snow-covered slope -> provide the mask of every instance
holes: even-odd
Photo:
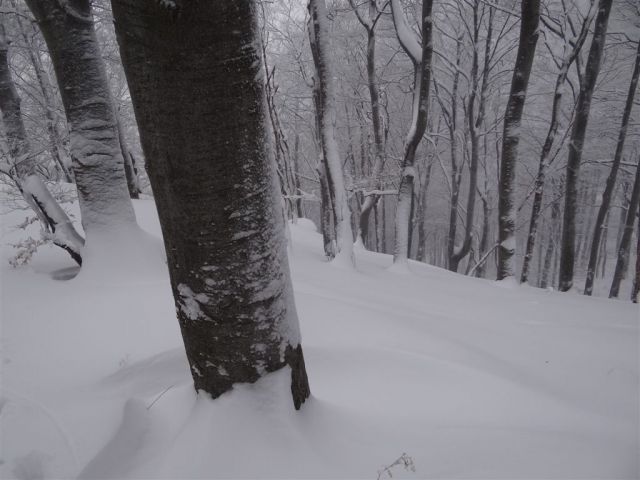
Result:
[[[6,259],[15,253],[9,245],[26,234],[13,228],[26,215],[13,213],[2,216],[2,377],[0,469],[3,478],[306,478],[376,478],[380,469],[405,453],[413,459],[416,473],[393,467],[394,477],[425,478],[637,478],[639,474],[639,311],[632,303],[564,294],[470,278],[411,262],[411,273],[389,270],[391,257],[357,249],[358,271],[334,267],[323,259],[321,240],[309,220],[292,225],[292,267],[304,348],[313,397],[298,413],[292,408],[286,371],[267,376],[255,385],[241,385],[216,401],[195,396],[184,354],[158,239],[132,234],[134,245],[125,253],[104,243],[104,257],[95,256],[75,279],[72,261],[56,247],[42,247],[27,267],[11,268]],[[160,233],[152,201],[135,202],[142,227],[157,237]]]

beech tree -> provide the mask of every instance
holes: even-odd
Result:
[[[0,165],[0,172],[5,174],[11,178],[21,193],[26,203],[33,209],[45,230],[51,237],[54,244],[66,250],[69,254],[78,264],[82,264],[82,251],[84,240],[75,229],[70,219],[48,190],[46,185],[36,171],[37,163],[31,149],[24,124],[20,105],[21,101],[12,79],[8,59],[8,43],[2,18],[0,16],[0,110],[12,164]]]
[[[559,281],[559,290],[564,292],[572,289],[575,263],[575,244],[578,178],[592,99],[600,69],[601,60],[606,38],[607,26],[613,0],[599,0],[594,32],[584,74],[584,79],[581,83],[569,145],[569,151],[566,170],[565,189],[565,202],[563,220]]]
[[[253,0],[217,2],[112,0],[116,31],[162,229],[175,304],[195,388],[216,397],[231,389],[235,382],[255,382],[265,374],[290,366],[293,404],[297,410],[310,394],[301,345],[285,244],[283,220],[276,183],[274,160],[269,149],[256,5]]]
[[[83,225],[89,243],[93,232],[99,233],[115,226],[136,225],[135,216],[129,196],[112,99],[94,28],[93,18],[89,0],[78,0],[71,2],[52,0],[25,0],[36,19],[45,39],[54,68],[70,132],[70,145],[74,175],[77,187]]]
[[[499,187],[499,230],[498,269],[497,278],[501,280],[515,275],[515,258],[516,240],[515,235],[516,219],[514,183],[519,144],[521,135],[520,128],[526,97],[527,90],[539,33],[538,31],[540,0],[522,0],[521,7],[521,20],[520,37],[516,62],[513,74],[510,93],[505,113]]]

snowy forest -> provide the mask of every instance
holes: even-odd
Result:
[[[629,0],[0,0],[0,477],[24,480],[75,478],[551,478],[640,479],[640,80],[640,2]]]

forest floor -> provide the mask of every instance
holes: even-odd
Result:
[[[38,233],[37,225],[18,229],[27,212],[2,214],[1,258],[2,396],[0,400],[0,478],[377,478],[381,469],[405,453],[413,462],[415,473],[399,464],[391,468],[394,478],[602,478],[639,478],[639,318],[638,305],[470,278],[413,262],[409,272],[390,270],[391,256],[358,250],[356,272],[330,265],[323,257],[321,239],[308,219],[291,226],[291,265],[312,397],[298,413],[292,407],[286,370],[269,375],[253,385],[241,385],[214,401],[195,394],[182,346],[159,237],[159,227],[152,200],[135,201],[140,225],[152,235],[137,237],[125,251],[105,241],[99,256],[94,249],[78,277],[70,259],[58,247],[41,246],[28,265],[12,268],[7,260],[17,253],[9,244]]]

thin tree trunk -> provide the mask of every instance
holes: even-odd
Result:
[[[607,25],[612,4],[612,0],[599,0],[598,11],[595,24],[595,29],[585,70],[584,80],[581,84],[577,103],[574,123],[569,144],[569,152],[566,171],[565,200],[562,235],[559,286],[559,290],[564,292],[570,290],[573,284],[575,261],[575,243],[577,200],[577,187],[584,142],[588,123],[591,102],[600,68],[601,60],[606,38]]]
[[[640,74],[640,42],[638,42],[634,67],[623,113],[622,120],[613,161],[609,175],[607,179],[601,202],[596,219],[591,247],[584,292],[585,295],[591,295],[593,291],[594,278],[598,256],[598,251],[602,237],[605,218],[609,210],[615,187],[617,175],[619,170],[623,152],[632,108]]]
[[[335,104],[336,97],[329,41],[328,20],[325,0],[309,0],[308,8],[310,13],[309,30],[309,36],[320,94],[320,103],[315,106],[320,112],[320,131],[324,162],[326,167],[327,181],[331,193],[334,210],[336,238],[336,259],[341,258],[341,263],[354,265],[353,246],[353,237],[351,225],[351,213],[349,207],[342,166],[335,134],[337,115]]]
[[[515,197],[515,178],[522,113],[524,109],[526,94],[538,37],[539,12],[540,0],[522,0],[520,37],[516,63],[512,80],[509,98],[505,113],[499,188],[499,231],[498,266],[497,278],[500,280],[515,276],[515,255],[516,245],[515,228],[516,220]]]
[[[258,40],[256,3],[249,0],[226,2],[140,2],[136,0],[112,0],[118,42],[132,98],[164,238],[177,314],[196,390],[204,390],[214,398],[231,389],[235,382],[254,382],[267,373],[290,366],[293,403],[297,410],[310,394],[303,357],[286,252],[283,220],[273,164],[268,150],[266,109]]]
[[[82,250],[85,241],[76,231],[71,221],[47,188],[43,181],[36,173],[37,164],[31,150],[22,117],[21,102],[10,73],[8,57],[8,44],[5,34],[4,25],[0,22],[0,108],[10,156],[13,161],[11,176],[18,187],[26,202],[34,211],[44,227],[51,235],[54,244],[64,249],[78,264],[82,264]]]
[[[625,222],[625,227],[618,251],[617,260],[612,283],[609,295],[609,298],[618,298],[620,287],[628,262],[634,223],[636,218],[638,207],[640,203],[640,157],[636,172],[635,179],[628,211]],[[636,280],[635,287],[637,288],[638,277],[636,272]]]

